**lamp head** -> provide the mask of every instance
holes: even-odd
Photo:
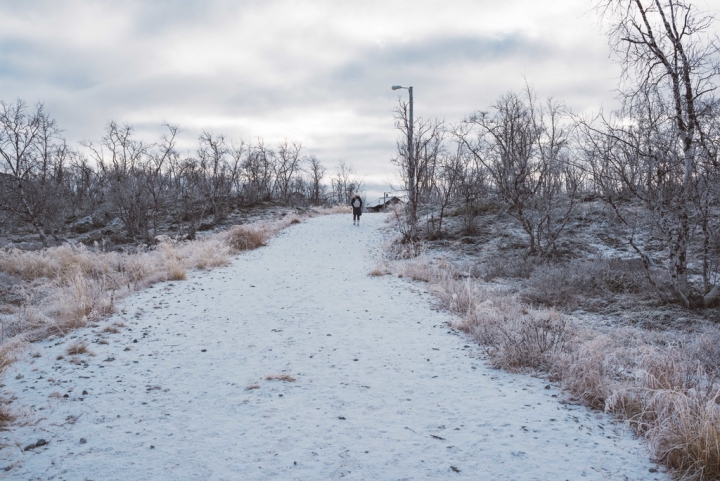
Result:
[[[401,86],[395,85],[391,87],[393,89],[391,90],[396,90],[404,88]]]

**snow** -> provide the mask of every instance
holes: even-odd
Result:
[[[28,413],[22,421],[1,434],[0,467],[6,479],[182,480],[435,479],[552,480],[571,479],[669,479],[650,462],[644,446],[602,414],[562,402],[563,394],[543,380],[494,370],[482,359],[481,350],[446,325],[450,315],[437,310],[423,285],[390,276],[368,277],[379,256],[384,214],[363,215],[361,227],[352,226],[350,214],[314,218],[285,230],[266,247],[238,256],[230,266],[193,275],[188,281],[161,284],[124,300],[121,312],[96,329],[82,329],[67,338],[36,343],[37,358],[29,355],[6,372],[3,396],[16,395],[12,407],[26,406]],[[86,364],[71,364],[66,346],[85,338],[95,356],[78,355]],[[105,334],[109,344],[94,344],[104,326],[123,321],[119,334]],[[264,379],[272,374],[289,374],[295,382]],[[49,444],[23,452],[24,446],[44,438]]]

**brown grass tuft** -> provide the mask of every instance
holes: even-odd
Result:
[[[352,207],[348,205],[334,205],[336,206],[324,207],[314,207],[312,210],[314,213],[322,215],[347,214],[352,213]]]
[[[187,279],[187,269],[178,262],[168,263],[167,268],[167,281],[178,281]]]
[[[385,268],[381,267],[376,267],[368,273],[369,276],[374,277],[379,277],[383,276],[391,274],[390,273],[390,271]]]
[[[82,341],[77,341],[68,346],[66,353],[69,355],[73,355],[90,354],[87,343]]]
[[[267,375],[265,379],[269,381],[275,380],[287,382],[295,382],[296,379],[288,374],[283,373],[279,373],[277,374],[273,374]]]
[[[247,386],[246,386],[245,390],[253,390],[258,389],[261,387],[256,383],[254,383]]]
[[[0,345],[0,374],[2,374],[6,368],[13,364],[17,360],[19,355],[26,346],[28,344],[21,338],[15,338]]]
[[[266,245],[267,236],[265,231],[261,228],[254,228],[243,226],[234,226],[228,231],[226,241],[234,252],[238,252],[246,250],[251,250]]]
[[[0,405],[0,427],[4,426],[14,421],[16,417],[8,406],[4,405]]]

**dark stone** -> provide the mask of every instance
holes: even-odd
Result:
[[[80,438],[80,439],[79,443],[82,444],[86,444],[87,442],[86,438]]]
[[[35,447],[40,447],[45,445],[48,444],[46,440],[42,439],[40,439],[35,443]]]
[[[88,391],[84,390],[83,389],[82,395],[88,395]]]

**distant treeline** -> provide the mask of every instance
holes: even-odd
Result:
[[[147,143],[135,138],[132,126],[109,122],[100,142],[84,142],[76,147],[69,146],[55,122],[40,104],[31,109],[22,99],[12,103],[0,102],[0,234],[7,234],[16,229],[31,229],[46,246],[49,236],[60,236],[75,220],[89,216],[101,224],[112,218],[119,218],[129,241],[152,242],[163,223],[171,225],[176,235],[192,239],[203,222],[216,223],[222,221],[232,209],[264,202],[301,206],[348,203],[350,198],[361,186],[352,169],[343,162],[335,174],[328,179],[327,170],[315,156],[306,154],[300,143],[287,141],[271,148],[260,139],[254,144],[231,142],[223,136],[204,131],[194,152],[180,152],[176,147],[179,128],[165,123],[165,133],[157,143]]]

